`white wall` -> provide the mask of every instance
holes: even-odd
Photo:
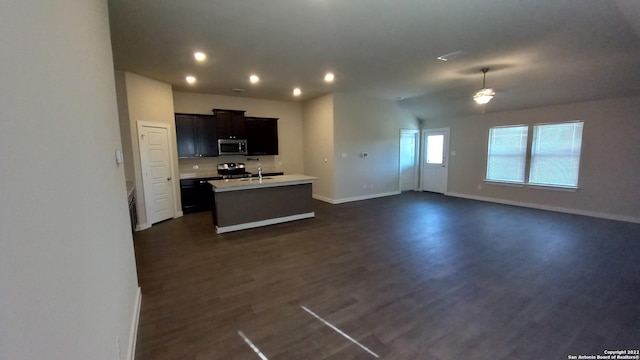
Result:
[[[316,99],[305,102],[304,107],[304,170],[305,174],[318,177],[318,180],[314,181],[313,188],[313,194],[315,198],[330,202],[335,198],[334,145],[334,96],[331,94]]]
[[[169,125],[169,133],[172,150],[171,158],[173,167],[175,213],[179,216],[181,209],[177,148],[175,134],[175,124],[173,104],[173,95],[171,86],[167,84],[135,74],[124,72],[124,87],[125,94],[122,94],[123,87],[120,83],[121,79],[120,72],[116,72],[116,79],[119,85],[116,89],[118,90],[119,105],[125,104],[121,97],[126,96],[127,115],[129,122],[129,127],[131,150],[136,191],[137,209],[139,228],[144,229],[151,225],[147,221],[139,146],[137,125],[138,121],[161,123]],[[125,122],[122,118],[122,108],[120,109],[121,122]],[[131,159],[124,159],[130,163]]]
[[[124,170],[115,164],[114,153],[121,145],[120,141],[106,0],[12,1],[3,1],[0,16],[0,42],[3,54],[0,70],[4,85],[0,89],[0,166],[2,173],[0,184],[0,342],[0,359],[80,359],[117,360],[116,338],[120,338],[123,359],[125,358],[138,288],[132,240],[129,225]]]
[[[339,200],[394,193],[399,192],[399,146],[400,128],[417,128],[417,122],[401,110],[395,101],[382,100],[364,97],[359,95],[338,93],[334,95],[334,116],[335,198]],[[360,157],[363,152],[369,153],[366,158]]]
[[[212,108],[239,110],[245,110],[245,116],[278,118],[279,156],[260,156],[260,160],[271,170],[283,171],[290,174],[302,174],[304,170],[303,163],[303,137],[302,104],[295,102],[278,101],[216,95],[179,92],[173,92],[174,109],[176,113],[186,113],[212,115]],[[243,157],[235,157],[231,158],[222,157],[218,158],[180,160],[180,162],[191,165],[198,164],[208,167],[214,163],[232,161],[243,161]],[[183,171],[189,171],[189,169],[183,166]]]
[[[418,129],[418,121],[408,113],[403,111],[395,101],[381,100],[348,93],[334,93],[304,103],[304,119],[305,173],[321,178],[314,183],[314,197],[327,202],[336,203],[399,193],[399,145],[400,129]],[[360,157],[363,152],[369,153],[367,158]]]
[[[635,219],[640,222],[640,193],[637,188],[640,183],[640,97],[630,97],[497,113],[479,114],[468,117],[425,121],[425,128],[451,127],[450,150],[457,152],[450,159],[448,192],[467,196],[501,200],[573,210],[580,213],[591,213],[598,216]],[[568,192],[484,184],[483,180],[486,172],[487,138],[490,126],[514,124],[532,124],[542,122],[559,122],[583,119],[584,123],[581,163],[578,192]]]

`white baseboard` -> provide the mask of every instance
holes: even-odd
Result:
[[[276,224],[287,222],[315,217],[315,212],[308,212],[310,213],[305,213],[282,217],[270,219],[235,225],[226,226],[222,227],[216,226],[216,233],[219,234],[258,227]]]
[[[147,229],[151,227],[152,226],[147,223],[142,223],[144,224],[137,224],[135,230],[136,231],[141,231]],[[175,214],[174,219],[177,218],[184,216],[183,211],[177,211]]]
[[[517,206],[537,209],[542,210],[559,212],[592,217],[621,221],[636,223],[640,223],[640,218],[636,217],[612,214],[574,209],[547,205],[536,204],[486,197],[458,193],[448,192],[444,194],[449,196],[481,201]]]
[[[333,202],[334,200],[330,198],[314,194],[312,196],[313,200],[314,199],[325,202],[333,204],[335,202]]]
[[[140,314],[142,297],[141,289],[139,286],[136,293],[135,301],[135,305],[132,320],[129,338],[129,342],[126,360],[134,360],[137,338],[138,327]]]
[[[398,195],[402,192],[399,191],[394,191],[392,192],[380,193],[361,196],[344,198],[340,199],[335,199],[333,203],[338,204],[349,202],[358,201],[376,198],[389,196]]]
[[[391,192],[371,194],[361,196],[344,198],[338,199],[333,199],[317,195],[312,195],[313,198],[322,201],[327,202],[333,204],[338,204],[356,201],[358,201],[376,198],[388,196],[398,195],[402,192],[398,191]]]
[[[150,225],[146,223],[142,224],[137,224],[135,228],[135,231],[141,231],[147,229],[151,227],[151,225]]]

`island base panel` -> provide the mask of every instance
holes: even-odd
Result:
[[[215,216],[218,233],[288,221],[296,220],[314,216],[312,198],[312,184],[306,184],[252,189],[215,193]],[[246,228],[237,225],[247,224]]]
[[[311,218],[315,217],[315,211],[310,213],[300,214],[284,217],[270,219],[259,221],[227,226],[224,227],[216,226],[216,233],[219,234],[253,228],[260,227],[282,223],[287,222]]]

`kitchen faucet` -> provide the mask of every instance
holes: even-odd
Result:
[[[248,161],[256,161],[258,166],[257,171],[258,169],[258,177],[260,181],[263,179],[262,172],[262,166],[261,166],[259,158],[247,158]]]

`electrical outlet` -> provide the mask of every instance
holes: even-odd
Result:
[[[199,170],[199,166],[197,165],[193,165],[192,168],[197,170],[198,168]]]

